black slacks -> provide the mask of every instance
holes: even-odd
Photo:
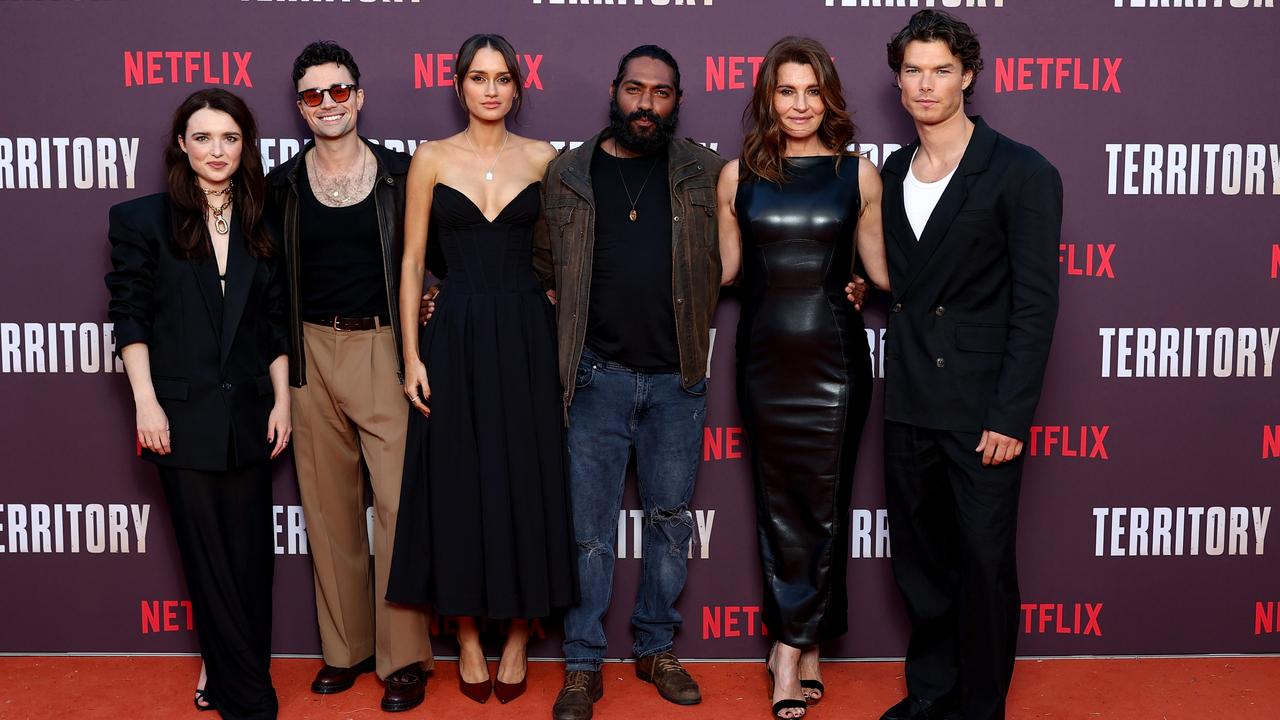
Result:
[[[906,660],[907,692],[932,700],[958,700],[965,720],[990,720],[1004,718],[1005,700],[1013,672],[1020,606],[1015,549],[1022,457],[1000,466],[983,467],[976,451],[980,433],[954,433],[886,421],[885,438],[886,493],[893,567],[912,625]]]
[[[254,720],[275,718],[279,707],[269,673],[274,554],[270,463],[263,462],[227,472],[209,472],[161,467],[160,474],[170,511],[190,595],[198,640],[207,669],[207,692],[225,720]]]

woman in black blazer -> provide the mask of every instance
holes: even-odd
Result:
[[[209,682],[195,704],[203,710],[215,704],[224,718],[275,718],[278,706],[269,674],[273,560],[270,460],[285,449],[291,433],[283,288],[273,246],[261,220],[265,190],[254,119],[242,99],[221,89],[206,89],[190,95],[175,112],[165,153],[169,190],[115,206],[110,211],[111,272],[105,278],[111,295],[109,314],[133,392],[142,457],[156,464],[170,506]]]

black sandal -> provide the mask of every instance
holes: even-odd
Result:
[[[779,713],[785,710],[794,709],[807,710],[807,703],[803,700],[799,700],[788,698],[774,702],[771,709],[774,717],[780,720],[798,720],[806,714],[802,713],[791,718],[785,718]]]
[[[816,697],[806,694],[805,698],[808,705],[816,705],[825,695],[825,688],[822,681],[814,679],[801,679],[800,684],[803,690],[815,690],[819,693]]]
[[[193,702],[197,711],[208,711],[215,710],[216,706],[212,699],[204,688],[196,688]]]
[[[805,700],[801,700],[790,698],[785,698],[772,704],[771,709],[773,717],[779,720],[798,720],[807,714],[803,712],[791,718],[785,718],[778,713],[785,710],[794,709],[807,710],[808,704]],[[770,665],[770,661],[776,648],[776,641],[771,647],[765,661],[766,668],[769,678],[769,693],[772,698],[775,683],[774,673]]]

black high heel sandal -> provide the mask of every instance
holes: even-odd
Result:
[[[197,711],[211,711],[216,709],[216,706],[205,688],[197,688],[194,692],[194,696],[193,703]]]
[[[818,704],[825,695],[825,688],[822,681],[814,679],[801,679],[800,682],[802,689],[817,690],[820,694],[816,696],[812,696],[806,695],[806,703],[811,706]]]
[[[771,704],[771,710],[773,717],[779,720],[798,720],[806,715],[805,711],[791,718],[784,718],[780,713],[785,710],[796,709],[807,711],[808,703],[801,699],[785,698]],[[777,643],[775,642],[765,660],[766,670],[769,677],[769,694],[772,699],[775,684],[774,673],[770,664]]]

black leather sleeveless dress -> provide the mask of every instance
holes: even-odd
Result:
[[[871,364],[862,316],[845,298],[844,288],[851,274],[860,204],[857,158],[816,157],[789,158],[787,181],[781,185],[750,178],[739,185],[735,203],[742,240],[742,307],[737,336],[738,395],[751,453],[757,501],[757,522],[764,577],[764,621],[774,639],[802,648],[847,632],[846,564],[849,553],[849,515],[853,469],[871,394]]]

